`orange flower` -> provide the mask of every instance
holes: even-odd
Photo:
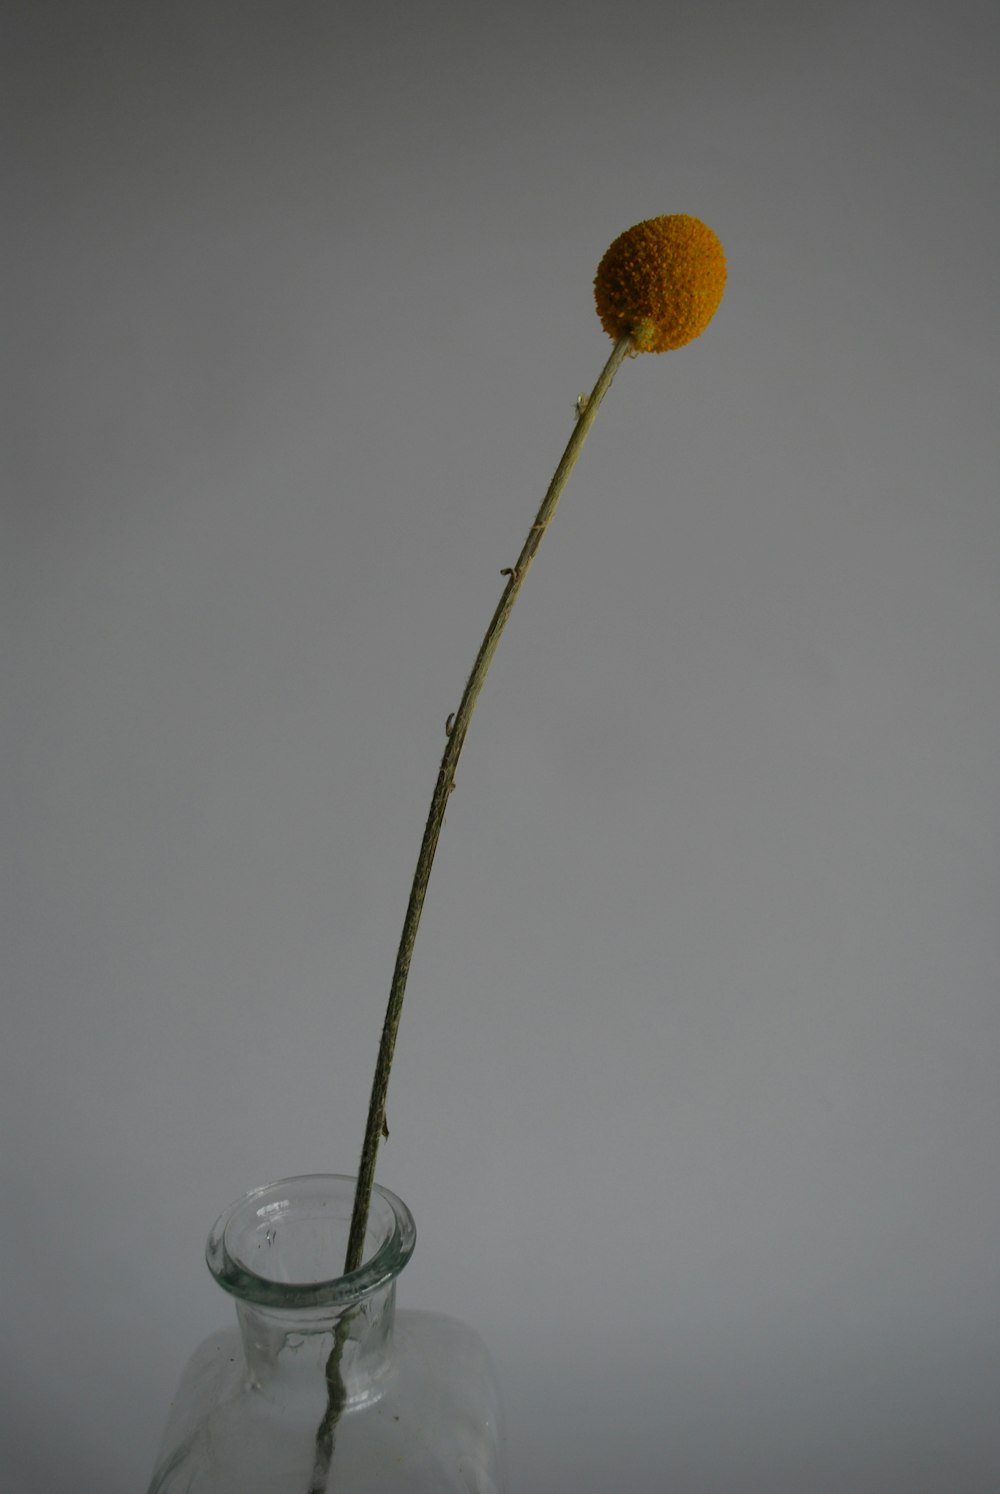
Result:
[[[601,261],[594,283],[597,311],[603,328],[615,340],[628,332],[637,351],[662,352],[681,347],[702,333],[722,300],[727,274],[724,252],[716,234],[699,219],[685,215],[668,215],[646,220],[625,231],[611,244]]]

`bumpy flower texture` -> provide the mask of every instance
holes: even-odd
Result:
[[[702,334],[721,302],[727,277],[725,256],[717,235],[699,219],[685,215],[667,215],[640,222],[619,236],[606,251],[595,278],[595,296],[598,314],[605,331],[615,340],[628,333],[637,352],[662,352],[678,348]]]

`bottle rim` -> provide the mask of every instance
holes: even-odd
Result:
[[[222,1213],[209,1234],[205,1259],[216,1282],[229,1294],[248,1304],[281,1309],[343,1307],[357,1302],[393,1282],[412,1255],[416,1234],[412,1214],[400,1198],[384,1187],[376,1184],[369,1213],[366,1260],[349,1274],[332,1270],[334,1260],[344,1260],[356,1179],[338,1174],[310,1174],[289,1178],[251,1190]],[[288,1238],[309,1230],[323,1238],[318,1271],[313,1251],[307,1280],[288,1268]]]

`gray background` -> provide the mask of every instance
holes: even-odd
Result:
[[[143,1488],[175,1381],[196,1341],[232,1314],[200,1260],[210,1221],[245,1188],[296,1172],[353,1170],[402,910],[449,711],[573,418],[610,348],[592,310],[591,277],[609,240],[639,218],[680,210],[711,223],[730,257],[727,297],[706,336],[680,352],[624,365],[511,622],[471,732],[427,907],[401,1034],[380,1177],[414,1208],[420,1237],[400,1303],[452,1311],[478,1327],[494,1352],[507,1399],[514,1494],[661,1489],[683,1494],[951,1494],[1000,1488],[998,731],[997,269],[1000,21],[991,3],[413,4],[208,4],[9,6],[4,26],[13,327],[5,339],[5,893],[2,1490],[102,1494]]]

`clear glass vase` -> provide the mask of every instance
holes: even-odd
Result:
[[[333,1494],[449,1494],[506,1494],[499,1394],[488,1356],[478,1336],[458,1321],[437,1314],[395,1311],[396,1278],[412,1254],[416,1234],[410,1210],[389,1191],[376,1186],[369,1217],[365,1263],[356,1271],[342,1276],[355,1182],[349,1177],[320,1175],[294,1178],[253,1191],[223,1214],[209,1235],[206,1259],[217,1282],[235,1298],[238,1328],[215,1333],[198,1348],[184,1370],[166,1428],[148,1494],[308,1494],[322,1488]],[[328,1409],[331,1353],[335,1354],[332,1382],[340,1409],[333,1426],[332,1451],[318,1452],[318,1430]]]

